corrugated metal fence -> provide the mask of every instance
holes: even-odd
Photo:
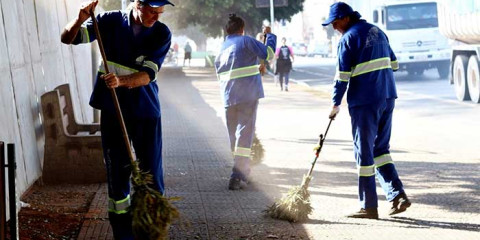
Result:
[[[40,177],[43,161],[43,151],[44,139],[42,126],[40,97],[44,93],[53,89],[60,84],[67,83],[71,86],[76,117],[79,122],[93,122],[93,110],[87,105],[92,86],[92,52],[90,44],[72,47],[60,43],[60,35],[67,22],[77,17],[82,0],[0,0],[0,140],[9,143],[16,143],[17,175],[17,187],[19,196]]]

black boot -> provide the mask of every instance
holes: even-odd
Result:
[[[378,219],[378,213],[377,208],[366,208],[368,209],[361,208],[360,211],[359,211],[346,216],[349,218],[361,218],[374,219]]]
[[[401,193],[394,198],[392,202],[392,206],[390,210],[389,215],[393,215],[406,211],[407,208],[411,206],[411,203],[405,193]]]

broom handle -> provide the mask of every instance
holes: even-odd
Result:
[[[324,141],[327,134],[329,130],[331,124],[333,120],[333,118],[331,118],[329,122],[326,130],[324,134],[320,134],[319,139],[319,147],[316,151],[315,154],[315,158],[309,171],[307,176],[309,177],[312,175],[313,171],[313,169],[315,165],[320,153],[323,146]]]
[[[112,98],[116,112],[117,117],[120,124],[123,135],[123,137],[129,156],[130,160],[133,162],[135,158],[134,157],[131,147],[127,131],[125,124],[116,92],[114,88],[110,88],[109,87]],[[106,74],[110,73],[108,66],[106,55],[104,49],[99,30],[97,21],[93,9],[90,13],[90,14],[97,39],[97,40],[101,54]]]

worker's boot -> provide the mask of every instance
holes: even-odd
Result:
[[[359,211],[346,216],[349,218],[361,218],[374,219],[378,219],[378,213],[377,208],[365,208],[367,209],[361,208],[360,211]]]
[[[229,190],[239,190],[245,187],[246,187],[247,183],[237,178],[230,178],[229,184],[228,187]]]
[[[401,193],[394,198],[392,202],[392,206],[390,210],[389,215],[393,215],[406,211],[407,208],[411,206],[411,203],[405,193]]]

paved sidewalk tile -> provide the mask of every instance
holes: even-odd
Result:
[[[260,101],[256,132],[265,150],[265,157],[259,162],[252,166],[252,182],[242,191],[228,191],[227,186],[233,164],[224,119],[224,112],[217,82],[213,69],[192,67],[188,68],[163,68],[158,81],[162,110],[165,177],[167,196],[177,196],[183,198],[175,203],[182,215],[182,221],[170,227],[170,239],[383,239],[395,240],[400,239],[458,239],[475,240],[480,238],[480,165],[479,160],[462,163],[441,162],[432,155],[426,156],[422,153],[393,151],[397,168],[413,204],[406,212],[392,218],[387,215],[389,204],[378,187],[380,220],[347,219],[345,215],[359,208],[356,190],[357,178],[353,156],[348,111],[346,107],[333,123],[316,166],[309,189],[314,210],[308,221],[301,223],[291,223],[264,217],[263,209],[285,195],[289,189],[300,184],[311,165],[313,154],[312,150],[327,125],[330,102],[330,93],[313,90],[303,86],[292,84],[287,92],[280,92],[270,77],[266,76],[264,82],[266,98]],[[95,197],[78,239],[113,239],[106,212],[107,200],[106,187],[104,184]]]

